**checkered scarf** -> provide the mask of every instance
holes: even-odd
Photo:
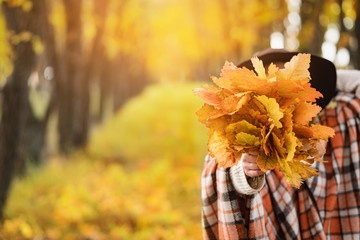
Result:
[[[286,182],[283,174],[275,170],[266,172],[266,182],[264,187],[260,192],[250,196],[241,195],[236,192],[231,182],[229,170],[218,167],[213,158],[207,157],[205,161],[205,165],[202,176],[202,219],[204,239],[353,239],[360,239],[360,162],[359,158],[360,144],[360,106],[360,100],[350,93],[339,93],[336,97],[337,107],[325,109],[320,117],[322,124],[333,127],[336,133],[334,137],[329,141],[324,159],[326,163],[316,162],[314,167],[319,170],[319,175],[306,180],[300,189],[290,187]]]

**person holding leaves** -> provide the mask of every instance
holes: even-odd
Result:
[[[328,142],[319,141],[315,148],[319,150],[318,155],[324,155],[317,161],[313,161],[311,167],[318,170],[318,175],[303,179],[302,184],[296,187],[289,183],[289,176],[285,176],[284,171],[277,167],[268,171],[262,166],[258,164],[259,151],[253,149],[242,154],[233,154],[234,162],[231,167],[221,167],[219,161],[209,155],[205,158],[205,163],[202,175],[202,222],[204,239],[360,239],[360,137],[360,87],[360,73],[356,71],[348,71],[344,70],[336,72],[334,65],[326,59],[311,55],[310,69],[311,85],[324,96],[315,102],[323,109],[313,121],[334,129],[334,135]],[[297,53],[292,53],[281,50],[271,50],[262,53],[257,56],[267,67],[271,63],[275,63],[280,69],[284,63],[290,61]],[[252,71],[253,67],[250,60],[243,63],[238,67],[246,67]]]

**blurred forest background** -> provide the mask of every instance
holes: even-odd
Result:
[[[360,68],[360,3],[354,0],[206,0],[0,0],[0,115],[0,239],[201,239],[200,204],[200,176],[207,143],[206,129],[198,123],[195,114],[202,102],[191,94],[191,90],[210,80],[209,75],[217,75],[226,60],[238,63],[251,57],[254,53],[269,47],[308,52],[322,56],[332,61],[340,68]]]

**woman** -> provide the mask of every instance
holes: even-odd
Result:
[[[340,92],[336,94],[336,70],[332,63],[322,58],[315,56],[311,56],[310,72],[312,85],[325,96],[316,103],[325,109],[319,114],[320,123],[334,128],[335,136],[326,144],[325,162],[315,162],[313,167],[319,170],[319,175],[306,180],[299,189],[290,187],[281,172],[274,170],[263,173],[256,164],[257,152],[251,152],[243,155],[238,165],[226,170],[217,165],[215,160],[207,155],[202,176],[202,218],[204,239],[340,239],[345,238],[360,239],[360,162],[359,158],[360,148],[360,120],[359,116],[360,108],[360,100],[354,95],[350,93]],[[257,56],[266,64],[273,62],[279,65],[289,61],[296,53],[290,53],[283,50],[269,50]],[[337,77],[340,90],[346,86],[349,90],[355,90],[355,85],[350,89],[347,80],[349,75],[344,78]],[[332,98],[337,104],[335,108],[325,108]],[[250,60],[239,65],[252,69]]]

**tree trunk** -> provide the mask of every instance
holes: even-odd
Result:
[[[107,103],[109,98],[112,97],[111,93],[112,93],[110,84],[112,83],[111,78],[111,72],[110,74],[111,68],[111,61],[109,61],[106,57],[104,60],[104,66],[101,72],[99,79],[100,95],[99,110],[98,115],[96,119],[99,123],[103,121],[105,116],[106,104]]]
[[[39,19],[38,27],[34,28],[35,33],[41,38],[44,44],[45,48],[43,55],[43,67],[51,66],[54,71],[54,78],[51,85],[50,92],[50,101],[44,116],[42,119],[38,119],[33,112],[29,102],[27,105],[27,112],[28,116],[26,124],[26,130],[24,133],[24,141],[26,157],[28,157],[34,164],[41,164],[41,154],[45,144],[46,130],[48,121],[56,105],[56,80],[61,78],[61,73],[57,57],[56,50],[54,32],[53,26],[49,23],[50,7],[49,2],[45,0],[38,0],[34,2],[34,9],[38,10],[36,13]]]
[[[118,111],[129,99],[135,96],[141,92],[150,81],[146,71],[143,69],[146,69],[144,60],[140,59],[135,59],[131,56],[123,54],[119,54],[118,58],[116,60],[113,65],[112,75],[113,74],[112,80],[114,81],[112,85],[113,89],[114,103],[113,107],[114,112]],[[119,75],[119,71],[122,73]]]
[[[79,99],[82,87],[80,79],[82,57],[81,31],[82,30],[81,23],[81,13],[82,1],[80,0],[75,1],[71,0],[64,0],[66,16],[66,27],[67,25],[65,52],[65,71],[64,78],[59,80],[58,91],[59,95],[58,96],[59,116],[58,123],[59,140],[60,150],[65,153],[69,153],[73,147],[73,137],[74,129],[80,126],[75,125],[76,121],[75,117],[77,112],[81,111],[82,105]]]
[[[311,26],[312,33],[310,37],[303,37],[302,41],[299,41],[303,44],[300,46],[300,50],[303,51],[313,53],[311,54],[321,55],[321,47],[324,39],[325,29],[320,23],[319,18],[324,8],[325,0],[319,0],[315,5],[312,1],[306,0],[308,1],[302,1],[301,12],[302,26],[304,30],[307,26]],[[299,37],[301,37],[302,33],[306,33],[306,30],[300,31]],[[305,7],[308,9],[304,11]]]
[[[80,94],[78,97],[80,98],[81,106],[77,114],[76,121],[78,122],[77,126],[74,130],[74,145],[77,147],[82,147],[86,145],[88,138],[90,115],[89,107],[90,99],[90,86],[94,79],[99,77],[101,73],[101,69],[104,67],[103,64],[105,58],[104,51],[103,38],[105,27],[106,14],[108,9],[109,1],[107,0],[95,0],[95,14],[96,26],[97,32],[93,41],[93,47],[87,62],[85,66],[85,70],[81,80],[82,82],[82,86]]]
[[[26,41],[12,46],[15,56],[13,64],[13,72],[8,78],[6,84],[3,89],[2,112],[0,130],[0,218],[2,218],[2,213],[7,197],[14,171],[15,161],[18,157],[19,153],[21,138],[21,133],[25,130],[26,114],[26,106],[28,99],[28,89],[27,82],[35,64],[35,54],[30,41]],[[3,3],[2,8],[6,21],[8,30],[18,34],[23,31],[31,31],[31,27],[35,25],[36,17],[32,16],[33,9],[29,12],[24,12],[21,7],[10,8],[7,3]]]

